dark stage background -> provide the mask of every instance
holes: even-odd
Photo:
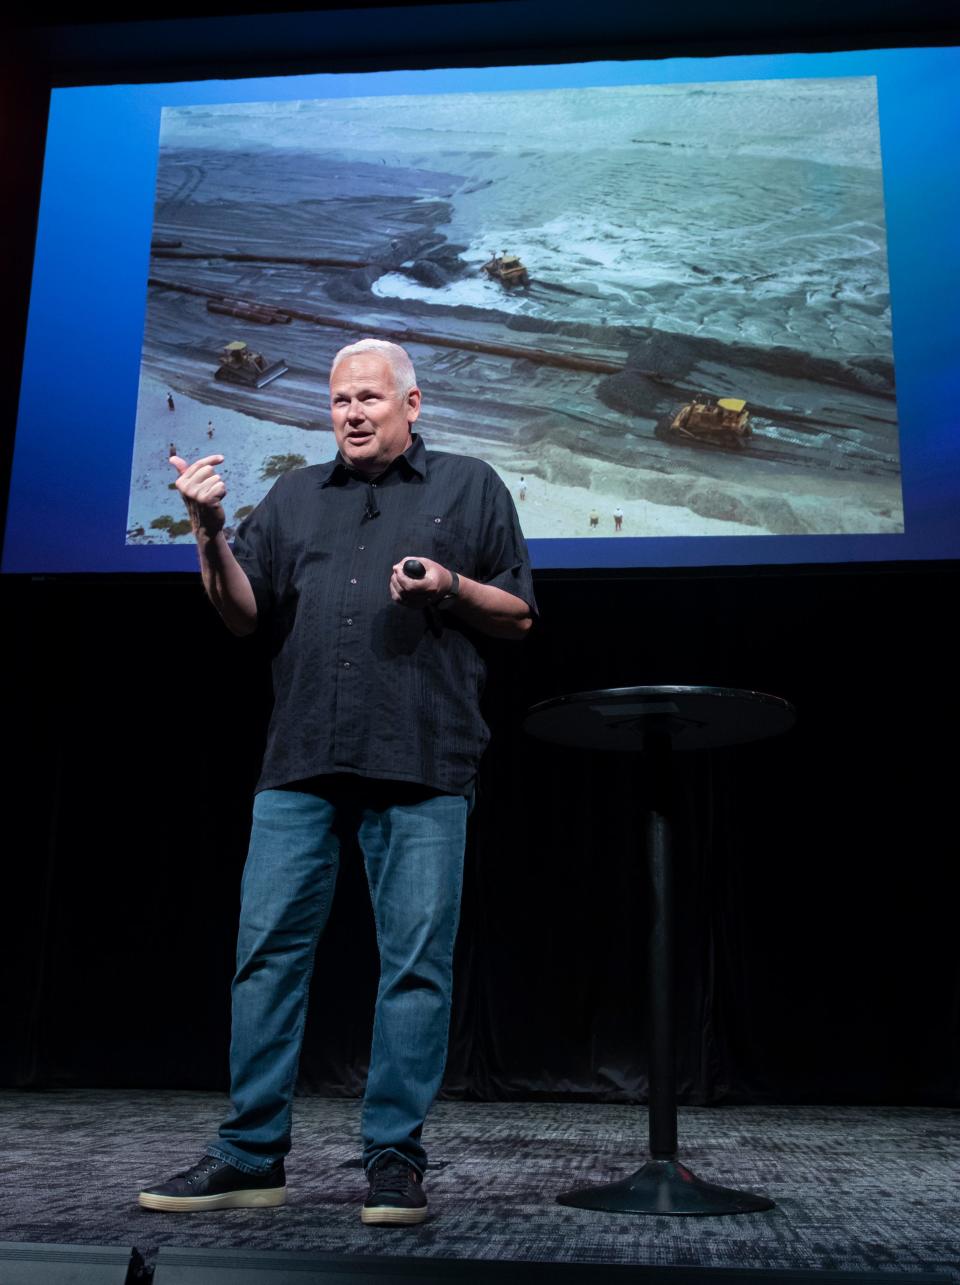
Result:
[[[643,786],[634,761],[562,750],[526,739],[519,718],[534,700],[589,687],[692,681],[764,689],[796,702],[801,721],[786,739],[685,759],[679,774],[680,1080],[683,1102],[957,1103],[960,1099],[956,925],[956,565],[538,581],[543,624],[522,647],[492,646],[488,714],[496,736],[481,773],[482,798],[472,821],[447,1093],[470,1098],[637,1100],[645,1096],[644,979],[645,895],[639,824]],[[20,580],[3,581],[7,793],[1,926],[4,1008],[0,1084],[18,1087],[225,1087],[231,957],[250,802],[269,705],[269,673],[257,643],[229,638],[193,580]],[[946,42],[949,6],[845,3],[824,14],[799,3],[721,11],[693,2],[648,15],[642,6],[498,6],[435,6],[436,23],[379,24],[369,49],[351,52],[341,68],[464,60],[487,62]],[[295,27],[199,24],[177,35],[159,23],[64,28],[75,16],[40,9],[8,44],[0,78],[5,172],[15,198],[4,213],[5,353],[14,372],[22,351],[40,174],[46,93],[50,84],[311,70],[323,65]],[[321,945],[302,1069],[305,1090],[354,1094],[362,1088],[376,982],[375,942],[358,855],[346,853],[332,922]],[[16,378],[0,386],[1,440],[8,465],[16,407]],[[460,46],[464,11],[478,15]]]
[[[678,681],[756,687],[794,700],[801,720],[787,738],[679,759],[680,1080],[683,1102],[845,1101],[943,1104],[958,1101],[955,837],[955,569],[540,582],[542,625],[523,645],[492,644],[488,712],[496,737],[484,763],[469,852],[447,1093],[476,1098],[635,1100],[645,1096],[644,953],[646,894],[639,822],[644,784],[633,758],[565,750],[526,738],[518,723],[529,703],[556,693],[608,685]],[[231,639],[193,582],[17,582],[5,584],[12,653],[4,669],[14,752],[8,820],[26,819],[19,841],[7,847],[3,935],[10,968],[2,1082],[23,1087],[94,1086],[224,1087],[231,956],[250,801],[270,699],[266,658],[255,641]],[[320,948],[301,1084],[317,1094],[361,1091],[376,983],[376,946],[358,852],[345,853],[331,926]]]

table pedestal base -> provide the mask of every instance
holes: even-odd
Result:
[[[645,1215],[724,1215],[771,1210],[775,1205],[767,1197],[717,1186],[699,1179],[677,1161],[674,909],[671,814],[675,800],[671,766],[676,751],[711,749],[755,740],[787,730],[794,722],[794,709],[784,700],[761,693],[723,688],[661,685],[589,691],[542,702],[529,711],[524,725],[527,731],[546,740],[591,750],[641,754],[647,806],[644,850],[649,874],[647,904],[650,927],[647,966],[648,1001],[647,1012],[649,1098],[648,1127],[650,1160],[626,1180],[566,1192],[556,1198],[563,1205],[608,1212]]]
[[[774,1207],[774,1202],[766,1197],[722,1187],[700,1180],[678,1161],[650,1160],[630,1177],[621,1181],[578,1189],[558,1195],[557,1202],[565,1205],[602,1211],[639,1214],[684,1215],[720,1215],[765,1211]]]

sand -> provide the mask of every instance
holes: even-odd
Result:
[[[167,409],[168,387],[146,374],[141,379],[127,536],[129,545],[192,543],[192,534],[172,536],[165,530],[151,528],[151,521],[166,516],[178,522],[186,515],[178,494],[170,486],[176,475],[168,460],[171,441],[180,456],[190,461],[215,453],[225,457],[219,470],[228,487],[225,505],[229,527],[236,526],[236,511],[259,502],[273,482],[259,478],[265,461],[274,454],[297,453],[310,465],[333,458],[336,448],[333,432],[309,431],[275,423],[220,406],[212,406],[173,389],[175,411]],[[524,459],[509,460],[510,453],[501,445],[486,456],[513,494],[525,536],[539,539],[746,534],[770,534],[765,527],[704,517],[680,506],[615,495],[582,486],[560,485],[524,471]],[[457,449],[441,436],[431,440],[428,414],[424,414],[424,439],[442,449]],[[615,532],[613,510],[619,506],[623,512],[622,532]],[[526,495],[521,499],[520,476],[526,477]],[[590,513],[596,511],[599,525],[590,527]],[[209,421],[213,426],[213,439],[207,437]]]
[[[293,429],[220,406],[211,406],[173,389],[175,411],[169,411],[166,400],[169,389],[148,375],[141,379],[127,534],[127,544],[192,543],[192,534],[172,538],[166,531],[151,529],[151,520],[167,515],[178,521],[187,515],[179,495],[169,487],[178,474],[168,460],[171,441],[180,456],[190,462],[214,453],[225,457],[219,470],[227,485],[226,509],[228,526],[236,526],[236,511],[257,503],[270,488],[273,479],[259,480],[263,464],[272,454],[300,453],[310,465],[332,458],[336,449],[333,433]],[[213,426],[213,439],[207,437],[209,421]],[[142,527],[143,534],[133,534]]]

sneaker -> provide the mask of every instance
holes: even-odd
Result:
[[[216,1157],[205,1155],[198,1164],[163,1183],[139,1192],[139,1205],[145,1208],[173,1212],[205,1211],[229,1208],[250,1208],[282,1205],[285,1201],[285,1178],[283,1162],[279,1162],[263,1174],[247,1173]]]
[[[361,1210],[361,1221],[366,1224],[393,1225],[410,1225],[422,1222],[428,1216],[427,1200],[419,1173],[395,1153],[386,1153],[375,1161],[368,1171],[370,1190]]]

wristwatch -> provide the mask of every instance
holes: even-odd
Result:
[[[460,589],[460,579],[457,572],[451,571],[451,582],[448,590],[434,603],[435,607],[439,610],[449,609],[455,603],[459,597]]]

